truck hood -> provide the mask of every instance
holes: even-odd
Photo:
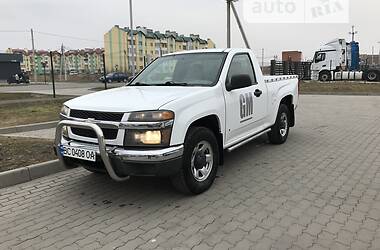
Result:
[[[179,98],[185,97],[187,95],[192,95],[198,92],[206,91],[209,87],[193,87],[171,86],[136,86],[132,87],[122,87],[98,92],[75,98],[66,102],[65,105],[71,109],[75,109],[108,112],[128,112],[148,110],[156,110],[166,104]]]

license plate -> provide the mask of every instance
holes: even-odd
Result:
[[[85,149],[76,147],[60,145],[60,152],[62,156],[64,156],[78,159],[95,162],[96,160],[96,151],[90,150]]]

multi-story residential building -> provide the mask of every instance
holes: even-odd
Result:
[[[89,74],[99,73],[103,72],[103,58],[104,49],[100,48],[91,49],[86,47],[85,49],[75,50],[71,50],[64,52],[64,58],[61,53],[57,51],[53,51],[53,57],[54,71],[57,73],[66,70],[69,74],[69,72],[73,72]],[[23,61],[21,64],[21,69],[26,72],[30,73],[34,73],[34,67],[36,67],[36,73],[39,75],[44,74],[44,68],[46,73],[50,72],[51,65],[50,60],[50,52],[45,50],[36,50],[34,56],[34,61],[33,58],[33,51],[26,49],[14,49],[10,48],[5,52],[15,54],[23,54]]]
[[[43,74],[44,72],[44,67],[45,65],[45,70],[46,72],[50,72],[50,52],[45,50],[36,50],[34,56],[34,61],[33,58],[33,52],[32,50],[24,49],[17,49],[9,48],[5,51],[8,53],[15,54],[22,54],[23,58],[23,61],[20,66],[21,66],[21,70],[28,73],[33,73],[34,71],[34,67],[36,67],[36,73],[39,74]],[[54,69],[56,72],[60,70],[61,64],[61,55],[58,51],[53,51],[53,57]]]
[[[84,48],[86,49],[74,50],[69,50],[64,53],[65,57],[66,69],[71,72],[76,72],[80,74],[90,74],[99,73],[103,72],[103,58],[104,49],[96,48],[97,49]]]
[[[104,35],[104,48],[105,54],[106,68],[107,72],[116,71],[132,72],[132,57],[131,44],[133,42],[134,48],[133,54],[135,59],[135,70],[139,71],[144,68],[145,65],[149,63],[154,59],[164,54],[185,50],[205,49],[210,48],[215,48],[215,43],[210,39],[204,40],[198,35],[190,34],[190,36],[178,35],[177,32],[168,30],[164,33],[143,27],[137,26],[135,30],[131,31],[129,27],[120,28],[117,24],[111,30]],[[131,33],[132,31],[133,37],[132,42],[131,41]]]

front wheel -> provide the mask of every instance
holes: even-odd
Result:
[[[219,150],[216,138],[213,132],[207,128],[203,127],[192,127],[188,132],[185,140],[184,147],[183,162],[179,173],[171,178],[172,183],[176,189],[185,194],[199,194],[208,190],[214,181],[219,163]]]
[[[323,82],[326,82],[331,80],[331,73],[327,71],[322,71],[324,72],[321,72],[319,76],[319,80]]]
[[[268,134],[269,141],[273,144],[282,144],[286,142],[289,132],[289,121],[290,113],[288,107],[284,104],[280,104],[275,124],[272,126],[271,130]]]

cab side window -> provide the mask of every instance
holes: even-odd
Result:
[[[325,60],[326,56],[326,53],[316,53],[315,58],[315,63],[317,63]]]
[[[238,75],[247,75],[250,77],[252,85],[257,84],[257,83],[252,64],[248,54],[238,54],[233,57],[233,58],[231,62],[229,70],[227,75],[226,84],[227,89],[228,89],[228,85],[230,85],[232,77]]]

